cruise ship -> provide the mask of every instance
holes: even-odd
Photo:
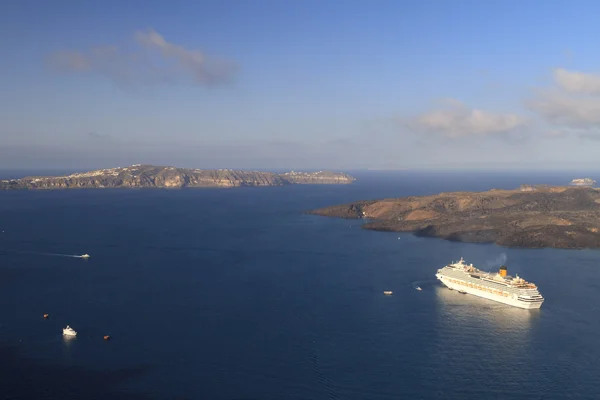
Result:
[[[464,293],[472,294],[481,297],[513,306],[526,309],[536,309],[540,308],[544,300],[535,284],[528,282],[516,275],[514,277],[507,275],[507,268],[503,265],[497,273],[489,273],[475,268],[473,264],[467,265],[462,258],[459,261],[445,266],[437,271],[436,276],[444,285],[451,289]]]

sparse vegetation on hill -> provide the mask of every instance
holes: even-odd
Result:
[[[347,218],[364,218],[369,220],[363,228],[384,231],[413,232],[418,235],[468,242],[491,242],[510,247],[600,248],[600,190],[586,187],[556,187],[523,185],[519,190],[493,190],[475,193],[465,192],[444,193],[429,196],[363,201],[314,210],[309,213],[325,216]]]

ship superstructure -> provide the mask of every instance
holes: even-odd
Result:
[[[536,285],[521,278],[517,275],[513,276],[507,275],[507,268],[503,265],[497,273],[491,273],[479,270],[472,265],[466,264],[462,258],[457,262],[449,264],[437,271],[436,278],[449,288],[513,306],[526,309],[535,309],[540,308],[544,300]]]

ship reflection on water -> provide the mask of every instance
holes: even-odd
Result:
[[[63,335],[62,338],[64,344],[67,349],[71,346],[72,343],[76,340],[76,336],[73,336]]]
[[[462,294],[437,284],[432,288],[435,298],[435,328],[432,340],[434,351],[429,353],[429,362],[438,370],[462,370],[466,373],[446,380],[443,376],[434,376],[431,383],[447,398],[522,398],[524,390],[542,379],[536,371],[534,377],[531,372],[536,370],[536,354],[539,354],[535,338],[540,336],[542,309],[522,309],[468,294]],[[479,379],[484,379],[486,383],[484,389],[472,384]]]
[[[449,324],[447,328],[456,328],[462,325],[462,329],[468,329],[474,325],[478,327],[479,334],[495,336],[500,333],[510,335],[525,335],[539,320],[541,309],[526,310],[496,302],[473,295],[460,293],[442,286],[434,286],[438,305],[440,324]]]

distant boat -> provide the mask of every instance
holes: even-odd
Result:
[[[74,330],[68,325],[67,326],[67,327],[63,329],[63,335],[66,336],[76,336],[77,334],[78,333]]]
[[[84,254],[78,257],[82,258],[88,258],[91,256],[88,254]]]
[[[422,289],[421,287],[417,286],[415,289],[419,291],[423,290]]]
[[[384,291],[384,293],[383,291],[384,295],[391,295],[394,293],[391,291]]]

